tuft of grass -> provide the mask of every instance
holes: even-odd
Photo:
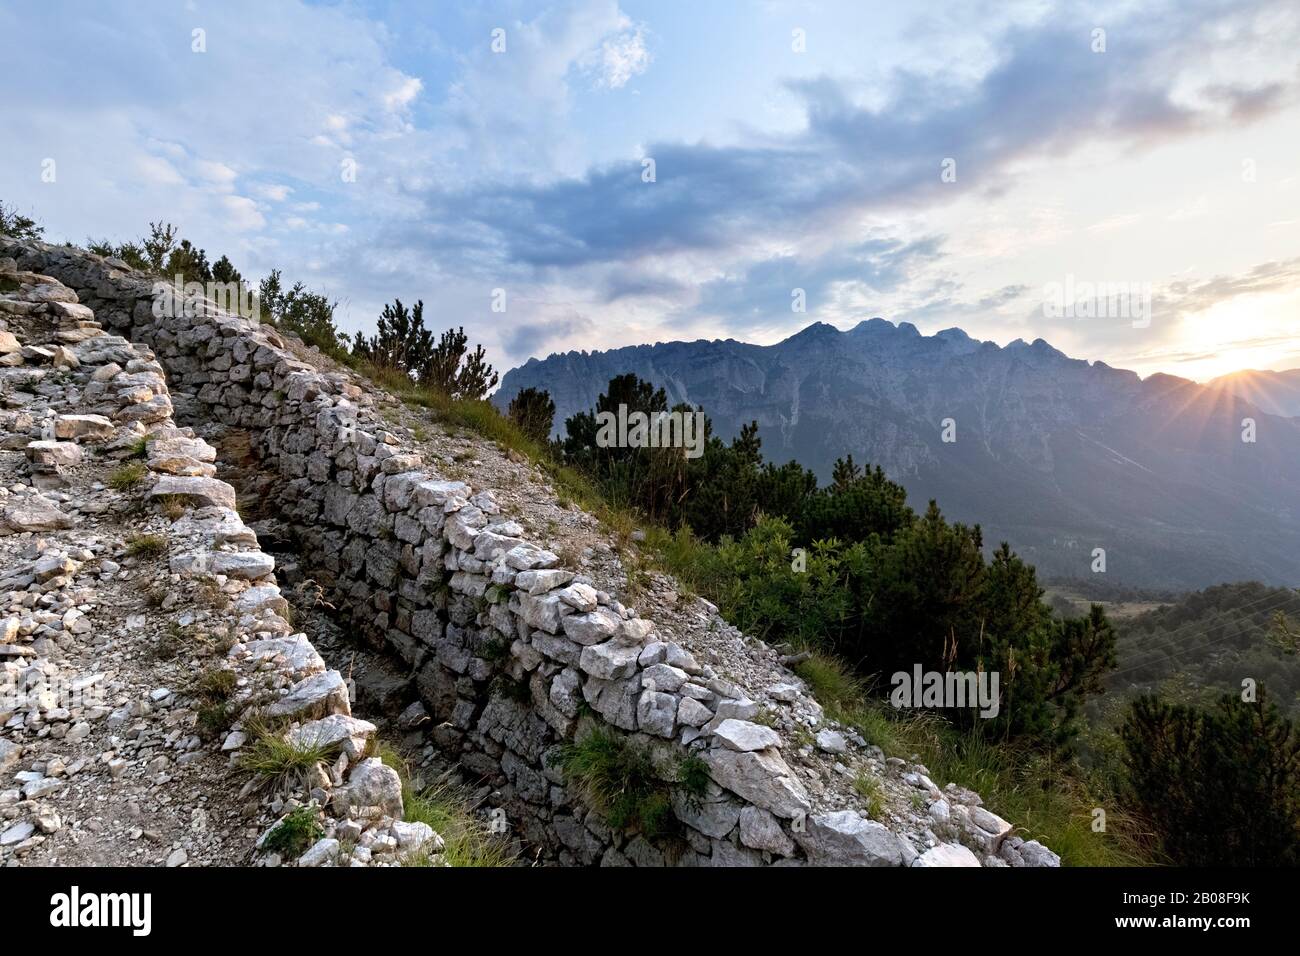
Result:
[[[244,748],[239,761],[239,768],[258,778],[264,787],[279,789],[287,793],[298,787],[305,787],[309,773],[317,764],[332,759],[332,748],[320,746],[300,746],[286,739],[283,728],[259,717],[254,717],[245,723],[252,742]]]
[[[237,679],[234,671],[211,666],[196,678],[190,689],[198,702],[197,714],[199,734],[208,739],[217,736],[229,726],[232,716],[229,700],[235,690]]]
[[[263,844],[263,851],[271,853],[279,853],[282,857],[295,858],[300,856],[324,835],[324,831],[317,819],[317,812],[314,806],[307,805],[298,807],[289,813],[268,835]]]
[[[854,779],[853,784],[855,791],[866,800],[866,811],[872,820],[881,821],[885,813],[885,800],[882,786],[878,778],[866,773],[859,773]]]
[[[154,645],[152,650],[154,659],[163,661],[176,659],[185,647],[189,645],[189,629],[183,628],[174,621],[169,623],[167,628]]]
[[[603,729],[595,729],[581,740],[562,747],[557,756],[557,765],[583,801],[604,815],[608,824],[618,830],[638,830],[650,839],[674,835],[678,829],[671,807],[671,789],[659,776],[648,752],[626,738]],[[702,782],[693,764],[686,771],[691,785],[699,787],[701,795],[707,783],[707,771]],[[678,775],[683,776],[679,765]]]
[[[131,461],[117,468],[107,477],[107,485],[117,491],[127,491],[139,484],[147,474],[148,470],[144,464],[138,461]]]
[[[176,495],[164,495],[157,499],[160,510],[169,520],[175,521],[183,517],[188,506],[184,496]]]
[[[864,690],[863,682],[853,674],[846,664],[832,656],[814,650],[810,657],[794,666],[794,670],[808,685],[813,694],[824,707],[850,706],[861,700]]]
[[[702,800],[706,793],[711,779],[707,764],[697,753],[692,752],[679,759],[676,769],[676,778],[678,785],[689,799],[697,801]]]
[[[168,541],[162,536],[153,534],[137,535],[127,541],[126,552],[130,557],[156,557],[166,553],[168,549]]]
[[[513,865],[517,858],[508,841],[475,815],[473,806],[462,792],[445,783],[439,783],[417,791],[412,780],[410,764],[401,750],[390,742],[372,737],[367,748],[367,756],[377,757],[386,765],[397,771],[402,782],[404,817],[407,822],[423,822],[444,839],[444,849],[434,857],[424,850],[409,854],[403,860],[403,866],[501,867]]]
[[[149,443],[153,440],[154,435],[144,435],[132,442],[127,448],[127,453],[126,457],[132,459],[142,459],[147,456]]]

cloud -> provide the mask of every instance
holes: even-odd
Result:
[[[245,231],[261,229],[265,224],[265,219],[254,201],[247,197],[230,195],[222,197],[222,206],[229,217],[231,226],[236,230]]]
[[[270,202],[281,202],[288,198],[292,191],[291,187],[285,185],[273,184],[264,184],[253,187],[252,190],[258,197]]]
[[[1025,332],[1046,273],[1061,259],[1114,243],[1116,259],[1151,274],[1146,257],[1127,258],[1137,239],[1170,217],[1191,229],[1232,203],[1212,181],[1143,209],[1123,195],[1122,166],[1086,208],[1053,198],[1022,212],[1011,203],[1028,167],[1068,179],[1072,163],[1093,168],[1155,156],[1174,164],[1297,108],[1299,16],[1282,2],[1163,2],[1086,9],[1050,2],[956,14],[960,37],[946,21],[893,7],[917,53],[866,65],[844,57],[745,60],[743,29],[716,51],[738,80],[695,103],[684,100],[682,24],[653,6],[635,20],[614,0],[569,0],[540,7],[507,1],[455,8],[433,26],[420,6],[233,1],[203,10],[209,52],[189,52],[194,13],[176,6],[131,15],[20,0],[0,9],[0,36],[26,32],[45,41],[15,46],[6,65],[17,85],[3,110],[7,148],[0,160],[0,197],[38,207],[52,233],[133,236],[151,219],[166,218],[205,248],[228,253],[249,276],[276,266],[316,287],[336,290],[345,324],[368,327],[385,299],[437,297],[442,313],[516,358],[571,339],[591,348],[718,329],[775,336],[814,319],[843,324],[868,315]],[[1252,286],[1295,281],[1281,259],[1275,276],[1233,269],[1265,256],[1241,250],[1214,262],[1222,277],[1190,278],[1161,292],[1185,309]],[[36,192],[32,171],[42,156],[60,156],[60,186]],[[1119,330],[1075,335],[1092,350],[1134,347]],[[509,287],[510,316],[485,313],[486,289]],[[1107,53],[1088,48],[1094,20],[1108,28]],[[1058,258],[1021,262],[1023,250],[1055,245]],[[790,289],[808,294],[809,314],[790,313]],[[775,97],[782,102],[780,125],[768,129],[766,106]],[[339,176],[346,156],[359,164],[355,183]],[[956,160],[957,182],[940,181],[945,158]],[[506,52],[490,49],[494,27],[505,29]],[[656,181],[644,182],[644,158],[654,159]],[[1270,165],[1260,152],[1261,188]]]
[[[224,190],[232,188],[235,181],[238,177],[236,171],[223,163],[205,160],[198,160],[195,164],[196,170],[201,178],[215,188]]]
[[[508,353],[521,359],[541,354],[543,346],[593,330],[595,324],[589,319],[574,312],[550,320],[522,323],[513,327],[507,334],[504,344]]]
[[[1262,84],[1228,80],[1198,83],[1190,71],[1207,44],[1230,45],[1244,11],[1208,2],[1174,29],[1162,20],[1158,28],[1134,17],[1111,31],[1125,40],[1113,53],[1092,53],[1083,21],[1010,29],[1002,39],[1003,58],[972,85],[956,89],[947,75],[895,72],[888,100],[881,106],[859,106],[853,84],[827,76],[788,82],[804,107],[805,129],[787,137],[722,148],[703,143],[653,142],[645,152],[655,163],[655,182],[643,182],[641,160],[629,158],[569,178],[491,182],[454,191],[436,188],[420,191],[431,218],[473,223],[479,249],[534,268],[573,267],[602,262],[633,263],[647,256],[686,250],[722,250],[752,241],[756,235],[783,235],[796,242],[820,230],[838,228],[874,210],[941,205],[974,188],[1005,189],[1010,167],[1030,156],[1055,156],[1092,141],[1129,149],[1148,147],[1194,131],[1257,120],[1295,101],[1300,78],[1289,64],[1284,79]],[[940,182],[941,162],[956,160],[957,184]]]
[[[597,86],[608,89],[619,89],[625,86],[632,78],[645,72],[652,60],[647,45],[644,25],[631,26],[628,20],[629,25],[629,29],[603,40],[598,50],[584,58],[584,66],[596,75]]]
[[[1154,298],[1153,310],[1158,314],[1183,316],[1203,312],[1218,304],[1242,296],[1289,291],[1300,287],[1300,256],[1288,259],[1263,262],[1242,273],[1217,275],[1203,280],[1176,280],[1165,286]]]

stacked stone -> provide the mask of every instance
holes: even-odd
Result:
[[[433,475],[374,419],[359,388],[295,359],[274,331],[233,316],[155,317],[152,281],[117,262],[72,249],[9,242],[6,253],[61,277],[114,326],[158,352],[176,389],[195,396],[200,415],[248,432],[262,467],[280,474],[278,515],[295,527],[318,580],[364,632],[395,650],[412,668],[421,694],[439,724],[434,735],[444,748],[460,748],[463,768],[498,783],[521,836],[565,862],[659,864],[665,857],[640,836],[630,840],[575,804],[552,758],[557,747],[572,737],[586,709],[645,744],[698,750],[714,779],[703,801],[676,801],[675,812],[685,825],[690,849],[677,862],[733,865],[803,862],[860,865],[911,865],[919,855],[909,842],[856,810],[819,811],[782,755],[780,735],[755,721],[759,708],[736,685],[704,674],[687,649],[655,637],[654,625],[560,565],[556,555],[525,540],[522,526],[503,518],[493,494]],[[207,506],[227,506],[204,475],[177,475],[160,482],[159,494],[186,494]],[[527,693],[493,693],[494,679],[503,673]],[[933,856],[925,866],[975,860],[954,852]],[[989,852],[995,855],[1006,832],[990,836]]]
[[[49,275],[18,271],[14,259],[0,257],[0,395],[6,404],[43,412],[16,411],[3,429],[23,441],[35,490],[64,487],[66,469],[82,462],[82,446],[94,445],[111,461],[143,447],[148,499],[176,507],[183,513],[167,526],[171,573],[209,580],[232,599],[224,613],[236,638],[226,662],[237,676],[231,714],[255,712],[290,722],[285,735],[299,745],[320,747],[337,757],[329,767],[320,767],[311,795],[325,816],[325,836],[300,861],[307,865],[339,862],[340,837],[353,847],[346,861],[352,865],[397,862],[399,853],[437,850],[439,838],[426,824],[404,822],[400,779],[396,772],[364,754],[376,726],[352,717],[348,689],[340,672],[328,668],[305,634],[295,633],[288,621],[288,604],[275,581],[273,558],[260,550],[257,538],[235,509],[235,489],[215,477],[216,450],[190,430],[176,427],[163,370],[152,355],[120,336],[106,334],[90,309],[78,303],[74,292]],[[77,605],[87,598],[83,591],[58,602],[92,552],[48,546],[30,563],[0,573],[0,594],[40,589],[43,608],[58,610],[59,634],[86,635],[92,627]],[[0,488],[0,535],[73,529],[77,520],[44,493],[18,494]],[[37,618],[0,617],[1,685],[14,684],[32,667],[47,668],[38,649],[47,647],[46,628]],[[18,851],[56,828],[46,808],[32,804],[33,823],[5,828],[6,842]],[[47,706],[37,700],[22,712],[0,713],[0,725],[15,731],[40,729],[52,718]],[[63,781],[29,773],[19,797],[29,802],[63,785]],[[221,747],[235,764],[247,739],[237,716]],[[0,738],[0,772],[15,765],[22,747]],[[110,727],[134,716],[125,712],[86,715],[89,721],[106,716]]]

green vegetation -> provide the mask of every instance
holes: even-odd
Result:
[[[126,553],[132,557],[156,557],[166,553],[168,549],[167,539],[160,535],[153,534],[137,535],[128,540],[126,546]]]
[[[262,847],[266,852],[279,854],[284,857],[293,858],[300,856],[324,835],[324,831],[317,819],[317,810],[312,804],[298,807],[285,816],[267,836]]]
[[[396,747],[382,741],[372,740],[372,754],[397,771],[402,782],[405,821],[423,822],[432,828],[444,841],[444,847],[435,859],[424,850],[408,855],[403,862],[408,866],[444,865],[454,867],[497,867],[514,865],[515,857],[508,841],[492,831],[491,827],[475,816],[473,808],[466,797],[446,784],[437,784],[417,791],[413,785],[409,764]]]
[[[17,212],[13,207],[8,207],[0,201],[0,234],[7,235],[19,240],[40,240],[44,232],[44,228],[34,220]]]
[[[698,756],[686,756],[674,769],[671,780],[665,780],[648,751],[630,742],[626,737],[597,727],[578,740],[564,746],[558,755],[557,765],[587,805],[599,811],[612,828],[638,830],[649,839],[675,835],[679,825],[672,812],[672,793],[675,787],[690,801],[702,799],[709,778],[707,768]]]
[[[1178,601],[1140,615],[1118,628],[1118,650],[1121,668],[1107,679],[1108,692],[1130,698],[1153,692],[1173,702],[1213,709],[1222,693],[1240,691],[1243,677],[1267,686],[1276,705],[1291,719],[1300,719],[1300,657],[1285,636],[1300,623],[1300,592],[1250,582],[1220,585],[1184,596]]]
[[[394,370],[406,376],[418,386],[455,399],[481,401],[498,382],[498,375],[485,360],[485,352],[481,344],[469,351],[467,336],[462,328],[445,330],[435,345],[432,332],[424,326],[423,302],[419,300],[411,310],[397,300],[385,306],[377,322],[377,333],[369,338],[357,332],[352,343],[352,358],[379,368]]]
[[[197,723],[201,736],[210,739],[216,737],[229,726],[231,719],[229,700],[235,690],[237,679],[234,671],[217,667],[211,667],[201,673],[195,680],[190,689],[197,702]]]
[[[148,472],[146,466],[140,461],[131,461],[115,469],[109,476],[107,480],[108,486],[118,491],[126,491],[136,486],[144,479]]]
[[[555,406],[548,392],[530,388],[520,391],[509,403],[507,416],[527,436],[540,444],[548,442],[554,419]]]
[[[251,742],[244,749],[240,756],[239,767],[259,779],[264,786],[288,793],[297,788],[305,788],[310,774],[317,764],[330,760],[335,755],[332,748],[314,745],[306,746],[296,744],[287,739],[283,725],[255,716],[245,721],[245,730]]]
[[[345,364],[351,362],[346,338],[334,325],[333,314],[338,302],[331,302],[325,295],[307,290],[302,282],[297,282],[287,290],[283,289],[280,270],[273,270],[260,282],[257,297],[263,320],[277,329],[296,335],[307,345],[316,347],[324,354]]]
[[[172,521],[179,520],[185,513],[188,506],[186,497],[180,495],[163,495],[156,499],[161,513]]]
[[[866,802],[865,810],[870,818],[877,821],[881,821],[885,814],[885,804],[883,788],[878,778],[866,773],[859,773],[853,781],[855,790]]]
[[[1166,852],[1180,865],[1281,866],[1300,864],[1300,730],[1264,698],[1262,688],[1257,699],[1248,703],[1233,695],[1225,695],[1211,712],[1146,696],[1135,701],[1121,731],[1128,784],[1135,802],[1154,827]]]
[[[149,443],[153,440],[154,435],[145,435],[137,439],[128,446],[128,457],[142,459],[147,457]]]

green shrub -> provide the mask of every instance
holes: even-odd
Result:
[[[1235,695],[1224,695],[1214,710],[1206,711],[1149,696],[1136,699],[1121,730],[1132,797],[1158,833],[1165,850],[1180,865],[1282,866],[1300,863],[1300,731],[1266,700],[1261,686],[1257,700],[1248,704]]]
[[[520,391],[510,402],[508,408],[508,418],[526,435],[539,444],[548,443],[553,425],[555,405],[547,391],[528,388]]]
[[[673,834],[677,827],[671,808],[671,790],[669,784],[661,779],[647,751],[633,744],[625,737],[603,729],[594,729],[579,741],[564,746],[558,754],[557,765],[584,801],[603,815],[610,826],[618,830],[637,829],[650,839]],[[688,771],[692,787],[699,784],[698,771],[692,766]]]
[[[317,811],[314,806],[309,805],[298,807],[285,816],[267,836],[262,845],[263,850],[270,853],[276,853],[291,859],[299,857],[324,835],[324,831],[317,819]]]

